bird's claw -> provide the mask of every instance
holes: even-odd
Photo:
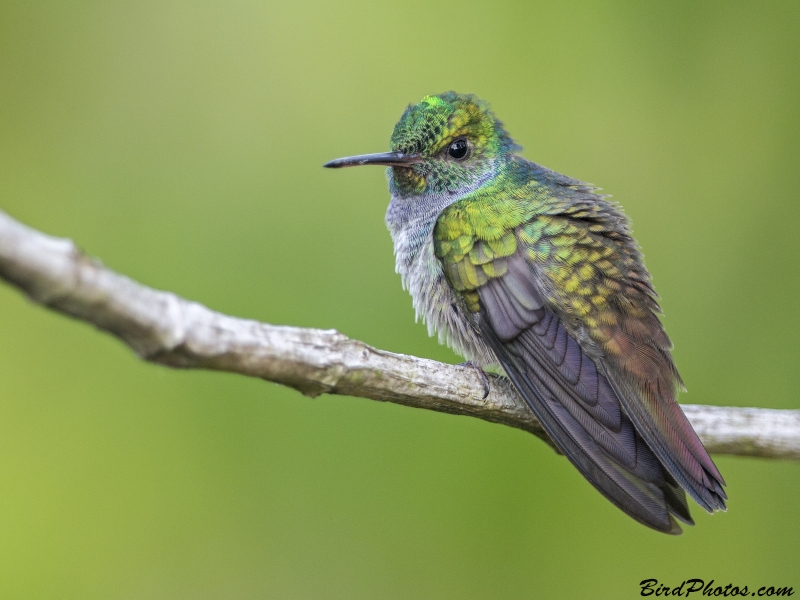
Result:
[[[461,366],[470,367],[476,371],[480,379],[484,389],[484,393],[481,399],[484,400],[488,397],[491,389],[489,379],[485,371],[477,364],[474,361],[470,360],[459,364]]]

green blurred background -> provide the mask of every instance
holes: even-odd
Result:
[[[679,367],[690,391],[683,403],[800,408],[798,157],[800,153],[800,3],[733,2],[334,2],[5,2],[0,3],[0,208],[33,227],[72,239],[111,267],[152,286],[174,291],[220,311],[279,324],[336,329],[381,348],[454,362],[460,359],[428,337],[394,271],[391,243],[382,220],[389,195],[381,169],[326,171],[320,164],[341,155],[386,150],[393,125],[408,103],[451,88],[487,98],[531,160],[602,187],[626,207],[660,292]],[[800,521],[797,515],[800,463],[717,457],[729,486],[730,512],[710,517],[693,504],[697,526],[672,539],[638,525],[600,497],[564,459],[529,434],[479,421],[338,396],[309,399],[273,384],[220,373],[175,371],[138,362],[119,342],[87,326],[33,306],[12,288],[0,284],[0,598],[618,598],[638,596],[640,579],[656,578],[671,586],[695,577],[743,586],[790,585],[799,591]]]

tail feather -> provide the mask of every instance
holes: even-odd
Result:
[[[641,523],[658,531],[675,535],[682,532],[676,519],[692,525],[685,493],[636,431],[628,417],[622,412],[606,377],[595,369],[591,376],[597,379],[599,393],[593,406],[580,396],[549,357],[532,329],[522,332],[515,340],[502,342],[489,327],[484,327],[484,334],[507,374],[556,444],[589,482],[621,510]],[[604,423],[595,416],[597,406],[616,406],[616,422],[606,418]],[[584,355],[581,360],[591,360]]]

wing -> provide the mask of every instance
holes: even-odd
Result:
[[[655,294],[625,220],[613,204],[583,188],[568,187],[555,199],[544,189],[523,198],[496,197],[467,197],[442,212],[434,232],[434,247],[450,285],[462,301],[463,311],[497,356],[499,362],[558,447],[601,493],[634,519],[659,531],[676,534],[681,532],[675,518],[692,525],[684,488],[707,510],[724,508],[723,480],[675,400],[679,378],[670,355],[670,343],[658,319]],[[498,212],[506,216],[498,232]]]

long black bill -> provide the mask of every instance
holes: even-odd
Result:
[[[371,154],[361,155],[336,159],[322,165],[327,168],[340,168],[367,165],[378,165],[398,167],[409,167],[413,164],[422,162],[422,158],[415,154],[404,154],[400,152],[387,152]]]

